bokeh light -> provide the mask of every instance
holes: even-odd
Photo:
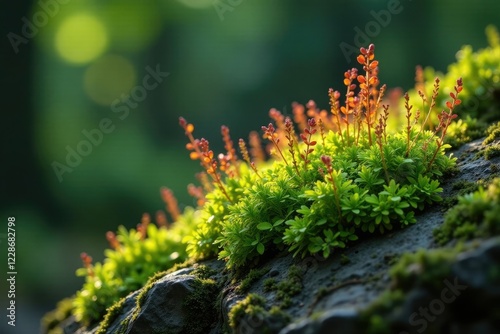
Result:
[[[92,100],[101,105],[109,105],[123,93],[130,91],[134,84],[136,79],[136,75],[135,70],[131,62],[127,59],[118,55],[107,55],[92,63],[85,72],[84,79],[84,87],[87,94]]]
[[[59,27],[56,33],[55,40],[55,46],[57,51],[61,58],[70,63],[79,64],[83,64],[89,62],[98,57],[106,50],[108,43],[108,38],[106,28],[100,20],[91,14],[81,13],[69,17],[64,20]]]

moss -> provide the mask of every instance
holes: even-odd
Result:
[[[280,306],[284,308],[290,307],[292,303],[292,297],[300,293],[303,287],[302,283],[303,275],[303,270],[298,266],[294,265],[290,267],[287,277],[281,281],[276,284],[276,295],[277,299],[281,301]]]
[[[217,271],[212,268],[206,265],[199,265],[195,267],[195,268],[191,273],[191,275],[193,275],[201,279],[208,279],[216,275]]]
[[[439,298],[442,288],[443,280],[449,277],[451,273],[451,267],[460,252],[464,251],[464,246],[460,244],[452,248],[446,248],[430,250],[420,250],[415,253],[409,253],[403,254],[400,260],[390,269],[390,273],[392,280],[391,289],[385,291],[368,307],[360,313],[360,321],[363,328],[368,328],[367,334],[387,334],[401,332],[402,328],[390,320],[399,318],[397,314],[401,308],[409,291],[416,288],[424,288]]]
[[[255,282],[262,278],[265,274],[269,272],[270,268],[269,267],[265,267],[265,268],[258,269],[254,269],[250,270],[246,277],[242,280],[240,284],[237,288],[237,292],[240,293],[246,293]]]
[[[476,139],[483,137],[487,126],[485,122],[471,117],[468,115],[463,119],[459,119],[458,121],[451,124],[447,132],[447,136],[445,142],[450,145],[454,148],[457,148],[464,144]]]
[[[496,144],[488,147],[484,151],[484,158],[487,160],[489,160],[495,157],[496,157],[500,156],[500,144]]]
[[[105,334],[107,331],[109,327],[118,317],[122,311],[126,300],[126,298],[122,298],[117,302],[109,308],[108,308],[103,320],[100,324],[98,329],[95,334]],[[122,333],[126,328],[125,324],[121,322],[119,331],[116,333]]]
[[[500,122],[497,122],[488,127],[487,131],[486,129],[486,134],[487,136],[483,142],[483,145],[487,145],[495,141],[496,140],[500,139]]]
[[[251,293],[244,299],[240,301],[233,307],[229,313],[229,324],[235,333],[243,333],[248,332],[250,326],[254,333],[255,332],[266,334],[267,333],[275,333],[289,323],[291,319],[289,315],[278,307],[274,305],[268,312],[265,308],[266,301],[264,297],[257,294]]]
[[[273,291],[276,289],[277,283],[277,279],[275,278],[267,278],[269,279],[265,279],[263,283],[264,291],[268,292]]]
[[[185,310],[188,310],[186,321],[187,326],[186,333],[191,334],[207,334],[217,321],[217,306],[216,299],[218,291],[218,286],[215,280],[211,279],[202,279],[198,278],[193,281],[193,290],[187,297],[183,305]],[[201,318],[200,315],[204,315]]]
[[[49,312],[42,317],[41,324],[42,332],[50,334],[55,334],[62,333],[62,329],[59,326],[60,323],[66,319],[71,315],[72,309],[73,298],[65,298],[57,303],[56,307],[53,311]]]
[[[446,213],[443,224],[433,231],[434,237],[437,242],[442,245],[447,243],[453,239],[468,240],[481,237],[484,238],[500,234],[500,178],[486,179],[482,183],[490,183],[486,192],[482,186],[475,192],[459,197],[457,204]]]
[[[443,279],[449,275],[451,270],[450,265],[451,261],[458,255],[458,249],[450,249],[446,248],[429,251],[422,249],[414,253],[405,253],[398,262],[390,268],[390,272],[395,288],[405,291],[409,291],[412,287],[419,286],[425,286],[429,288],[435,287],[439,291]]]
[[[245,315],[254,316],[262,315],[266,311],[264,310],[265,302],[265,298],[257,294],[252,293],[248,294],[246,298],[240,301],[233,306],[229,313],[229,323],[230,327],[234,329],[238,326],[245,316]]]

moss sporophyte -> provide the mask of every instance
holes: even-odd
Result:
[[[221,131],[225,152],[217,155],[213,152],[207,139],[194,137],[195,126],[183,118],[178,121],[188,139],[187,147],[191,159],[199,161],[204,171],[196,175],[200,185],[189,184],[188,191],[196,200],[198,206],[180,211],[172,191],[162,187],[161,194],[173,224],[168,224],[166,212],[160,211],[156,216],[157,225],[151,224],[149,215],[145,215],[137,229],[119,228],[118,233],[107,232],[111,248],[105,251],[105,262],[93,264],[88,257],[84,257],[84,268],[78,270],[79,275],[85,276],[85,283],[73,301],[73,313],[78,321],[88,323],[100,319],[107,308],[130,292],[143,286],[151,275],[188,259],[197,260],[217,257],[225,261],[228,268],[238,268],[278,251],[287,250],[295,255],[319,254],[325,258],[340,248],[368,233],[379,233],[416,223],[415,212],[440,200],[439,176],[455,165],[455,158],[445,155],[447,131],[457,115],[454,110],[459,105],[463,87],[462,78],[457,80],[441,111],[438,101],[441,80],[435,78],[433,92],[429,97],[421,90],[420,95],[426,107],[420,110],[411,105],[411,93],[403,96],[403,113],[392,112],[385,95],[386,86],[379,83],[379,62],[375,57],[374,44],[361,49],[357,60],[361,69],[353,68],[345,72],[343,80],[344,97],[338,90],[328,90],[330,110],[322,110],[311,100],[306,105],[292,103],[292,116],[286,116],[276,109],[269,111],[271,122],[261,128],[264,145],[258,132],[251,132],[248,141],[240,138],[235,148],[228,126],[222,126]],[[242,158],[236,153],[238,147]]]

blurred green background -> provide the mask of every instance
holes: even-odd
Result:
[[[195,203],[187,194],[186,185],[194,181],[199,165],[190,159],[184,147],[186,140],[177,121],[181,115],[195,124],[195,136],[208,138],[216,151],[222,150],[219,125],[228,125],[234,141],[268,122],[267,111],[273,107],[290,114],[292,101],[304,103],[313,98],[321,108],[328,108],[328,87],[341,88],[344,70],[355,66],[355,53],[345,53],[347,49],[374,42],[380,65],[380,79],[390,87],[410,88],[413,84],[415,66],[419,64],[444,71],[462,45],[470,43],[475,49],[487,46],[484,30],[488,24],[500,25],[500,2],[496,0],[467,1],[395,0],[322,1],[276,0],[43,0],[12,3],[1,12],[4,34],[0,62],[2,70],[2,195],[0,210],[5,232],[7,217],[15,216],[17,225],[17,294],[18,325],[13,333],[37,333],[41,315],[53,308],[58,300],[71,295],[81,287],[82,280],[73,274],[80,265],[79,252],[86,251],[97,261],[102,261],[106,230],[115,230],[119,224],[134,228],[143,212],[153,213],[164,206],[158,193],[161,186],[173,188],[182,208]],[[7,267],[5,235],[0,233],[2,261],[0,268]],[[105,119],[111,132],[99,135],[96,131]],[[71,150],[83,152],[81,159],[65,160]],[[150,71],[169,72],[156,83]],[[7,305],[6,290],[2,283],[1,310]],[[88,145],[85,133],[90,133],[95,143]],[[2,282],[7,270],[2,269]]]

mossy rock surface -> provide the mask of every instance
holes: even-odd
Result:
[[[469,285],[462,295],[464,302],[459,297],[428,326],[432,333],[448,326],[460,324],[458,333],[472,333],[478,329],[496,330],[495,326],[500,311],[496,305],[500,283],[499,239],[493,239],[488,242],[484,239],[468,242],[469,247],[486,242],[486,246],[459,256],[466,248],[458,249],[453,240],[443,247],[437,244],[432,231],[442,224],[447,208],[443,205],[436,205],[417,215],[417,223],[406,228],[379,236],[371,236],[325,259],[318,257],[295,258],[287,253],[280,253],[236,274],[224,268],[224,261],[212,260],[158,277],[144,288],[128,296],[108,319],[108,323],[101,323],[90,328],[78,328],[79,333],[113,333],[238,333],[244,327],[245,333],[278,333],[282,334],[327,333],[332,325],[344,333],[364,333],[369,326],[371,333],[391,333],[395,330],[407,330],[409,334],[423,327],[419,314],[408,320],[416,306],[432,303],[439,292],[439,287],[446,288],[445,278],[449,284],[462,285],[454,279],[459,276]],[[442,184],[445,199],[460,194],[459,182],[478,183],[487,182],[495,174],[493,166],[500,162],[499,158],[486,159],[476,153],[488,148],[479,139],[465,145],[453,153],[458,157],[459,173],[446,177]],[[230,314],[234,307],[242,303],[250,293],[261,297],[258,307],[243,308],[255,313],[241,316],[239,322],[230,327]],[[472,307],[480,309],[487,304],[489,309],[480,314],[476,312],[465,317],[464,312]],[[69,319],[64,323],[69,334],[79,326]],[[426,277],[427,281],[411,279],[412,272],[418,277]],[[402,282],[397,270],[409,274]],[[280,326],[269,326],[271,320],[280,320]],[[433,248],[446,255],[432,255]],[[419,250],[421,255],[409,255]],[[432,272],[434,267],[441,270]]]

